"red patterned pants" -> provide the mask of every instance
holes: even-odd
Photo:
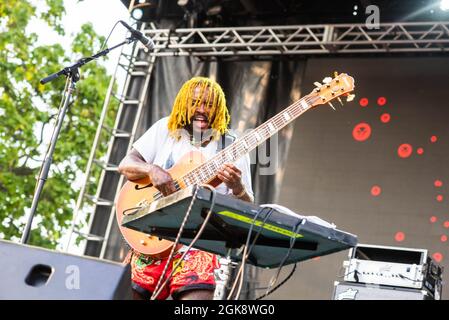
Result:
[[[156,299],[160,300],[165,299],[171,295],[175,299],[182,293],[189,290],[202,289],[215,290],[214,270],[219,267],[218,258],[213,254],[198,250],[191,250],[186,255],[183,260],[173,274],[172,277]],[[131,259],[132,281],[133,289],[145,298],[150,298],[166,265],[168,259],[155,259],[149,256],[133,253]],[[166,272],[164,280],[172,271],[174,266],[177,264],[183,253],[178,251],[174,256]]]

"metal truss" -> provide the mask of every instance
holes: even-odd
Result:
[[[144,29],[144,33],[158,43],[152,55],[161,56],[237,56],[289,55],[302,54],[337,54],[360,53],[427,52],[447,52],[449,48],[449,22],[406,22],[401,23],[387,23],[379,24],[376,28],[366,24],[303,25],[211,28],[183,29]]]

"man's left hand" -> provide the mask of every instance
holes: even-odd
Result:
[[[224,183],[225,183],[228,188],[232,190],[234,194],[240,194],[243,190],[244,188],[241,179],[241,172],[235,165],[228,163],[230,164],[224,164],[222,168],[218,171],[217,176]]]

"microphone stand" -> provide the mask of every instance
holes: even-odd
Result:
[[[139,39],[132,35],[122,42],[110,48],[108,48],[90,57],[82,58],[72,65],[64,68],[57,72],[48,76],[40,81],[41,85],[47,83],[63,75],[67,76],[66,85],[63,93],[64,99],[59,109],[57,120],[52,135],[51,140],[42,164],[40,170],[30,212],[21,238],[20,243],[26,244],[29,239],[32,224],[36,211],[39,199],[44,185],[47,179],[50,167],[52,163],[54,151],[66,112],[70,103],[72,94],[76,87],[76,82],[80,79],[79,68],[91,61],[107,54],[112,50],[125,44],[129,44]]]

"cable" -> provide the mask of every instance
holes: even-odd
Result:
[[[153,294],[152,299],[157,297],[168,282],[168,281],[172,276],[175,271],[183,260],[185,256],[190,250],[199,238],[204,230],[211,215],[213,208],[215,204],[216,190],[212,186],[206,185],[201,186],[208,188],[212,191],[212,196],[211,205],[207,214],[197,234],[176,264],[172,269],[172,271],[160,288],[156,292],[157,286]],[[167,267],[171,261],[170,262],[171,258],[167,263],[163,273],[159,279],[158,285],[160,284],[161,280],[165,274]],[[186,214],[185,221],[190,212],[193,206],[190,206]],[[198,187],[193,198],[191,204],[192,205],[195,199],[196,199],[196,195]],[[183,225],[181,225],[180,232],[179,230],[178,235],[182,234]]]
[[[177,236],[173,244],[172,248],[168,257],[167,262],[160,277],[153,293],[151,297],[152,300],[156,298],[158,296],[165,285],[164,285],[160,288],[159,288],[167,271],[168,267],[172,260],[174,256],[175,250],[178,244],[183,230],[186,222],[190,214],[192,208],[197,196],[198,188],[199,187],[195,186],[195,191],[192,197],[192,199],[187,210],[179,230],[177,234]],[[156,291],[158,293],[155,295]]]
[[[121,22],[119,21],[117,21],[114,25],[109,34],[103,43],[100,48],[100,51],[104,49],[109,39],[112,34],[112,33],[117,25]]]
[[[297,263],[295,263],[289,275],[281,282],[269,292],[264,294],[256,299],[257,300],[259,300],[265,297],[274,292],[280,287],[288,281],[293,275],[296,270],[297,266]],[[268,287],[264,288],[256,288],[256,290],[259,289],[268,289],[271,287]]]
[[[247,253],[244,255],[244,259],[243,262],[247,263],[246,262],[246,261],[254,246],[258,238],[261,233],[266,222],[271,215],[274,209],[275,208],[269,208],[269,210],[265,217],[254,238],[249,248]],[[239,288],[236,294],[236,300],[239,300],[242,287],[243,287],[243,280],[245,277],[245,266],[243,263],[242,268],[241,279],[240,283]],[[250,238],[250,234],[253,232],[251,231],[248,235],[247,242],[245,246],[245,251],[247,250]],[[259,211],[262,212],[264,208],[261,208],[263,209]]]
[[[421,280],[414,280],[402,274],[398,273],[396,274],[403,279],[404,279],[414,282],[421,282]]]
[[[237,282],[240,278],[240,283],[239,288],[234,299],[238,300],[240,295],[241,289],[243,285],[245,266],[246,260],[251,252],[253,247],[262,231],[265,224],[267,220],[271,215],[274,209],[272,208],[268,208],[270,209],[266,215],[253,240],[248,251],[249,242],[253,227],[258,217],[263,211],[266,208],[264,207],[257,212],[252,222],[250,227],[245,245],[244,253],[242,259],[242,263],[240,267],[237,275],[230,292],[227,298],[229,300],[233,293]]]
[[[249,249],[248,255],[250,254],[258,238],[261,233],[264,226],[266,222],[271,215],[274,210],[274,208],[269,207],[270,210],[268,211],[266,216],[265,216],[263,221],[258,231],[258,232],[255,237]]]
[[[240,282],[238,292],[236,295],[235,299],[238,300],[239,294],[243,283],[245,263],[247,258],[247,250],[249,245],[249,241],[251,237],[252,231],[254,225],[257,220],[257,218],[261,212],[262,211],[258,211],[255,215],[248,231],[247,238],[244,247],[244,251],[242,256],[242,260],[238,273],[231,289],[228,295],[227,300],[229,300],[232,296],[236,287],[237,283]]]
[[[212,213],[213,207],[215,206],[216,192],[215,188],[209,185],[205,184],[201,186],[211,190],[212,194],[211,204],[207,214],[197,234],[176,264],[172,269],[172,271],[166,279],[162,285],[161,284],[163,278],[167,270],[169,264],[174,255],[173,252],[178,243],[185,224],[193,206],[194,201],[196,200],[196,196],[199,189],[197,186],[193,196],[182,225],[181,226],[171,252],[163,272],[160,277],[157,285],[151,299],[152,300],[156,299],[167,284],[171,277],[183,260],[186,255],[190,250],[202,234],[205,228]],[[159,289],[158,286],[162,286]]]
[[[284,264],[290,255],[295,242],[296,242],[296,236],[295,236],[299,231],[302,223],[302,219],[295,227],[295,228],[291,230],[293,231],[292,235],[290,238],[290,245],[288,250],[286,254],[280,264],[278,268],[278,271],[276,275],[270,281],[268,288],[270,288],[276,283]],[[273,292],[281,286],[279,285],[272,289],[267,289],[267,290],[264,295],[263,295],[258,298],[256,298],[256,300],[260,300],[262,298],[267,296]]]

